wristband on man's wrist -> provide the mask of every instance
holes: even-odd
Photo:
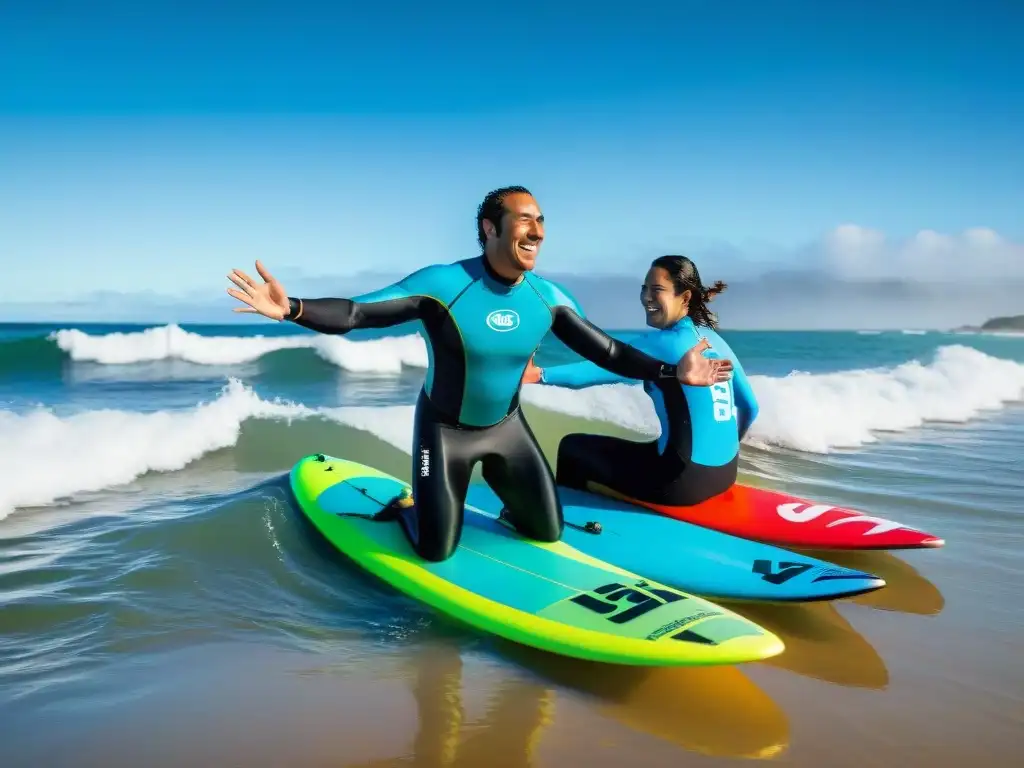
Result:
[[[301,299],[297,299],[290,297],[288,298],[289,308],[289,312],[282,318],[285,320],[289,320],[293,321],[297,319],[302,315],[303,307]]]

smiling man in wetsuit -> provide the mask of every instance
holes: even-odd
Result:
[[[638,380],[674,379],[691,386],[707,386],[730,379],[731,362],[703,357],[704,345],[696,344],[677,364],[665,363],[605,334],[586,320],[583,311],[563,288],[532,273],[544,235],[544,218],[532,194],[524,187],[506,187],[489,193],[477,211],[477,230],[483,254],[469,259],[426,267],[385,288],[349,299],[337,298],[293,299],[257,260],[262,286],[237,268],[228,276],[237,287],[227,293],[248,305],[234,311],[258,313],[274,320],[287,320],[321,333],[342,334],[357,328],[382,328],[420,320],[426,332],[429,364],[416,408],[413,441],[413,503],[397,503],[393,509],[416,553],[425,560],[442,561],[453,555],[461,536],[465,498],[474,465],[480,461],[484,478],[504,504],[506,519],[524,536],[549,543],[560,539],[563,527],[562,509],[551,471],[519,406],[522,373],[549,329],[572,350],[608,370]]]

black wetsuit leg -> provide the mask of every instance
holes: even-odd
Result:
[[[428,561],[442,561],[451,556],[457,547],[462,533],[465,499],[473,468],[477,462],[482,462],[484,478],[506,506],[508,519],[523,536],[543,541],[557,541],[562,533],[562,512],[551,471],[519,408],[496,425],[481,428],[457,426],[443,417],[422,390],[416,407],[412,487],[414,506],[396,511],[415,552]]]
[[[412,487],[414,506],[401,512],[400,519],[411,544],[419,556],[430,561],[442,561],[453,555],[461,537],[465,499],[473,468],[479,457],[474,450],[473,439],[466,439],[478,430],[461,429],[443,419],[422,390],[416,406],[413,440],[413,464]]]
[[[639,501],[666,506],[692,506],[726,491],[736,482],[737,459],[718,467],[707,466],[684,462],[671,446],[659,455],[657,441],[638,442],[607,436],[587,434],[569,434],[560,441],[557,463],[557,483],[566,487],[587,491],[588,482],[598,483],[614,491]]]
[[[553,474],[539,445],[519,406],[500,423],[489,429],[488,452],[483,458],[481,474],[505,506],[503,515],[523,536],[540,541],[553,542],[561,538],[564,525],[563,513]]]

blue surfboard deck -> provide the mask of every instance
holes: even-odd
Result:
[[[636,571],[664,584],[709,598],[781,602],[802,602],[837,599],[870,592],[885,586],[884,580],[872,574],[840,566],[770,545],[748,540],[653,513],[632,505],[600,495],[559,487],[566,524],[562,540],[579,551],[627,570]],[[486,484],[472,483],[467,496],[466,512],[496,517],[504,505]],[[600,522],[600,534],[582,530],[589,522]]]
[[[604,663],[663,666],[729,664],[760,660],[782,653],[784,646],[779,637],[733,611],[580,553],[562,541],[547,543],[526,540],[498,518],[475,513],[466,518],[458,548],[449,558],[439,562],[426,561],[416,555],[396,520],[368,520],[408,485],[373,467],[316,453],[298,461],[289,475],[289,485],[299,509],[333,546],[363,568],[405,594],[475,628],[543,650]]]

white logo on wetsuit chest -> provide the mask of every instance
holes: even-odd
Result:
[[[513,310],[497,310],[492,312],[487,316],[486,321],[487,325],[493,330],[500,332],[505,332],[514,330],[519,326],[520,320],[518,313]]]
[[[428,449],[421,449],[420,456],[420,477],[428,477],[430,472],[430,458]]]

